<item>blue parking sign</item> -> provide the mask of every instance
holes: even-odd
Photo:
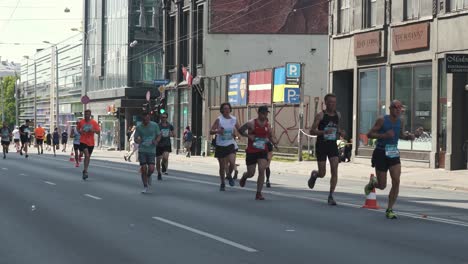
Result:
[[[300,102],[300,88],[295,88],[285,87],[284,94],[284,103],[288,103],[299,104]]]
[[[300,78],[301,76],[301,64],[299,63],[287,63],[286,66],[286,78]]]

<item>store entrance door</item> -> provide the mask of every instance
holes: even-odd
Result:
[[[468,124],[467,120],[468,112],[468,73],[455,73],[453,76],[453,104],[452,137],[452,156],[451,161],[452,163],[451,170],[468,169],[467,159],[468,151]]]

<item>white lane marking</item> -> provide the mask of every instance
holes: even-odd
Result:
[[[2,170],[8,170],[8,168],[2,168]]]
[[[153,219],[172,225],[191,232],[207,237],[220,242],[237,248],[248,252],[257,252],[257,250],[240,244],[223,238],[203,231],[178,223],[159,217],[152,217]]]
[[[102,200],[102,198],[88,194],[84,194],[84,196],[90,197],[90,198],[98,200]]]
[[[26,176],[26,174],[22,173],[18,175],[22,176]]]
[[[288,229],[284,231],[288,232],[295,232],[295,230],[293,229]]]
[[[465,227],[468,227],[468,222],[464,222],[455,220],[448,219],[428,216],[424,217],[422,215],[411,213],[406,212],[398,211],[398,215],[406,216],[415,219],[448,224]],[[323,199],[314,198],[300,195],[288,194],[275,191],[270,191],[264,190],[263,193],[284,197],[300,199],[314,201],[323,202]],[[183,181],[203,184],[208,185],[217,186],[220,184],[211,182],[186,178],[182,178],[174,176],[164,176],[167,178]],[[344,206],[355,208],[361,208],[362,205],[340,202],[339,205]],[[257,192],[255,188],[250,188],[246,187],[242,188],[235,186],[237,187],[231,187],[241,190],[253,191]],[[385,213],[385,210],[381,209],[382,210],[367,209],[367,210],[380,213]],[[100,165],[92,165],[94,166],[115,169],[115,167],[104,166]],[[118,168],[123,171],[134,172],[134,170],[130,170],[122,168]]]
[[[44,183],[51,185],[57,185],[55,183],[48,181],[44,181]]]

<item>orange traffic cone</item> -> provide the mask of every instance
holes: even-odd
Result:
[[[71,155],[69,161],[71,162],[75,162],[75,157],[73,152],[71,152]]]
[[[362,208],[373,209],[380,209],[379,205],[378,205],[376,197],[375,188],[373,188],[371,192],[367,195],[365,203],[362,207]],[[375,177],[374,174],[371,174],[370,178]]]

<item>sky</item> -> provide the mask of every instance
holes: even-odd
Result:
[[[24,62],[23,56],[28,56],[33,57],[37,49],[50,47],[50,45],[41,42],[48,41],[52,43],[57,43],[66,39],[80,33],[70,30],[73,28],[81,28],[82,18],[83,0],[0,0],[0,56],[2,61]],[[65,8],[70,9],[69,13],[64,12]]]

